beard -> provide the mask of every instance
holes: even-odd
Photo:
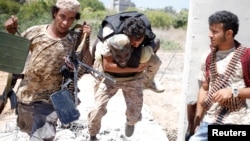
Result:
[[[218,39],[217,42],[212,41],[210,45],[210,49],[213,51],[217,51],[220,47],[221,45],[227,41],[225,33],[224,32],[223,36]]]

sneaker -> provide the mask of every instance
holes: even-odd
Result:
[[[97,137],[95,136],[90,136],[89,140],[87,141],[98,141]]]
[[[145,89],[149,89],[157,93],[161,93],[165,91],[165,90],[161,84],[157,83],[154,81],[146,81],[148,82],[144,82],[144,87]]]
[[[125,134],[127,137],[131,137],[133,135],[134,129],[134,125],[130,125],[126,124],[125,129]]]

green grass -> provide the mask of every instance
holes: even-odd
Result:
[[[165,51],[176,50],[181,49],[181,45],[175,41],[171,41],[161,40],[161,49]]]

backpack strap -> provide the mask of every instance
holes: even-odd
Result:
[[[143,15],[142,13],[138,13],[137,11],[130,11],[128,12],[122,12],[117,14],[111,15],[105,17],[102,22],[98,33],[97,36],[102,42],[110,37],[115,34],[123,32],[122,31],[122,27],[124,26],[122,26],[125,20],[130,17],[139,17]],[[103,28],[108,24],[110,24],[112,28],[115,31],[113,32],[108,35],[104,37],[103,36]]]

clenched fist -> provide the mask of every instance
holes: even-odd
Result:
[[[16,17],[12,15],[6,22],[5,20],[4,26],[7,31],[12,34],[15,34],[17,31],[18,26],[17,21],[17,17]]]

